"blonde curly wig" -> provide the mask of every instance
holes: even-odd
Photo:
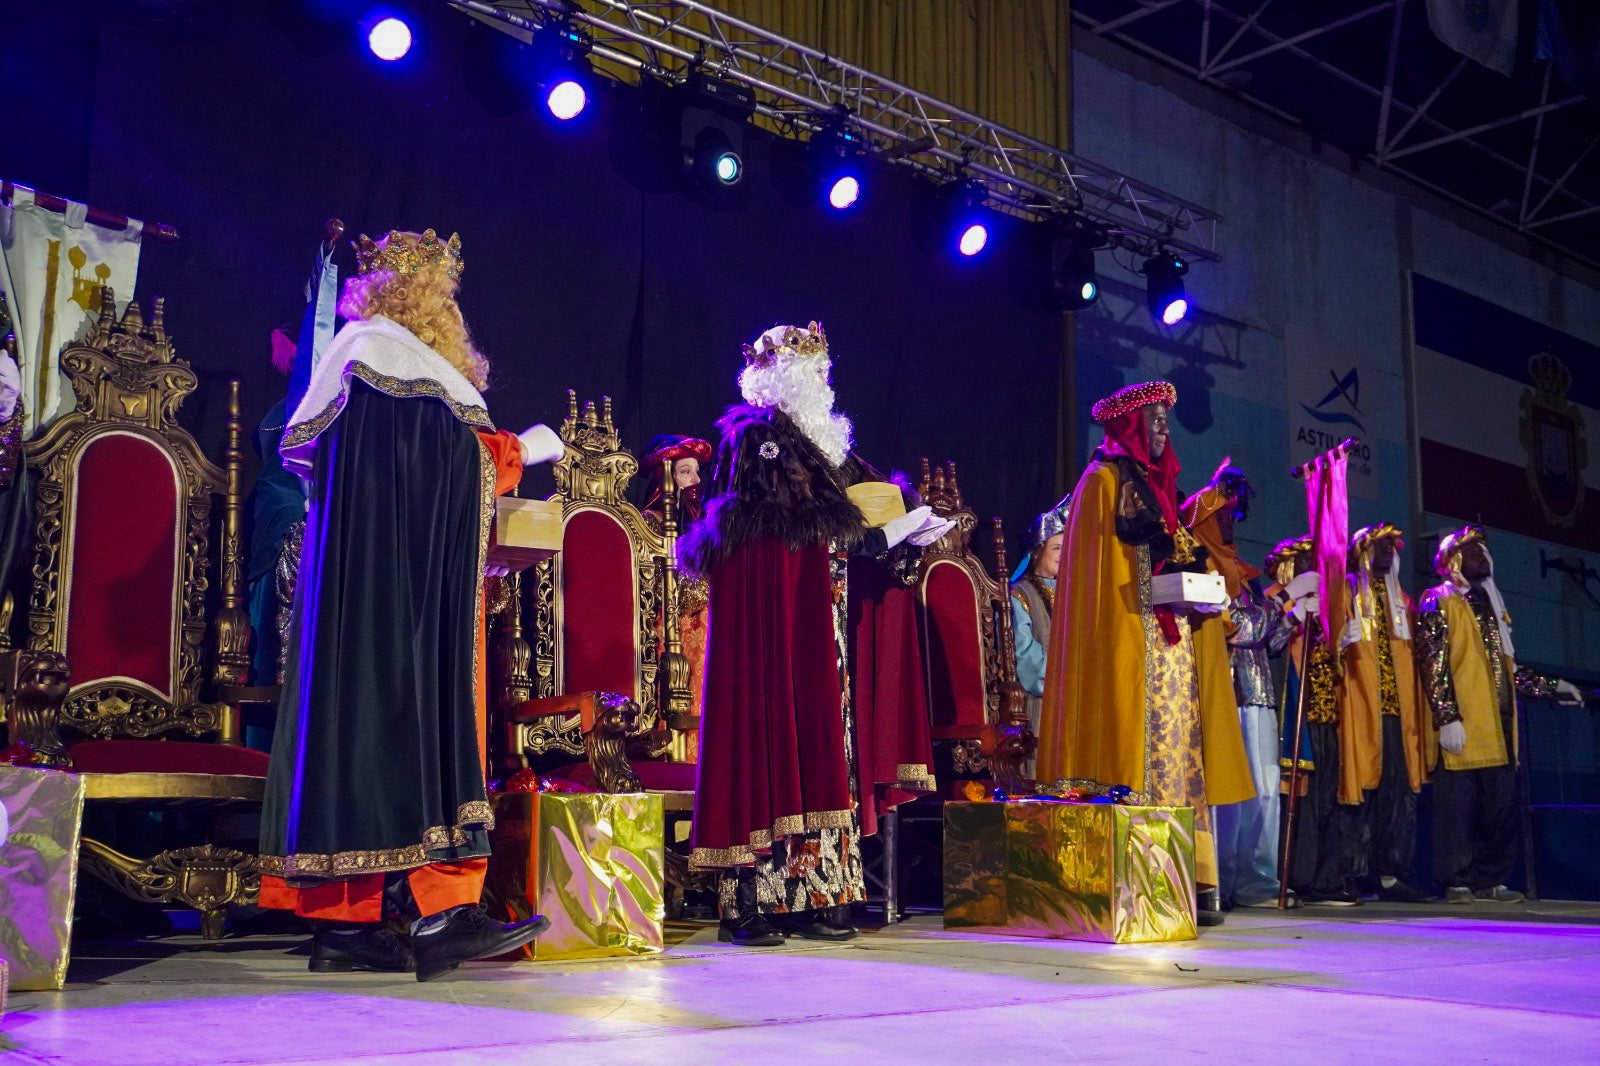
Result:
[[[338,313],[348,320],[363,320],[382,315],[405,327],[457,369],[479,390],[488,385],[489,363],[485,356],[475,348],[456,299],[459,283],[438,266],[428,266],[404,275],[379,268],[346,280],[338,305]]]

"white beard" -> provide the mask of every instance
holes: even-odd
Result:
[[[851,419],[833,411],[835,395],[827,381],[827,364],[809,360],[781,358],[770,366],[748,366],[740,373],[739,384],[746,402],[758,407],[774,407],[784,412],[834,466],[843,465],[853,444]]]

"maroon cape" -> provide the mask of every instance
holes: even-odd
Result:
[[[863,835],[875,835],[877,817],[933,788],[930,722],[914,591],[900,580],[889,563],[875,558],[853,557],[849,570],[850,675],[856,723],[859,794],[862,798],[861,821]]]

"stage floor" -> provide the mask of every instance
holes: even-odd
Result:
[[[6,1062],[157,1066],[299,1062],[624,1063],[792,1062],[848,1057],[858,1063],[1012,1062],[1431,1063],[1542,1061],[1577,1064],[1600,1061],[1600,904],[1477,905],[1233,913],[1227,925],[1186,944],[1120,947],[944,933],[937,916],[919,917],[843,946],[740,949],[716,944],[713,928],[699,926],[659,957],[572,963],[478,963],[430,985],[381,975],[310,976],[295,941],[257,936],[207,946],[196,938],[85,946],[62,993],[14,993],[0,1030]]]

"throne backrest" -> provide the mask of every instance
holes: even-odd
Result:
[[[568,390],[568,413],[559,430],[566,452],[552,467],[557,490],[551,498],[562,503],[563,536],[561,553],[535,567],[531,575],[533,615],[532,695],[546,696],[585,691],[611,691],[638,701],[641,712],[639,731],[654,730],[661,717],[658,683],[666,541],[624,495],[639,466],[635,458],[621,443],[613,421],[610,397],[580,405],[575,391]]]
[[[27,464],[37,473],[32,583],[28,612],[29,648],[65,654],[71,669],[71,683],[61,715],[62,726],[88,738],[146,737],[178,730],[197,736],[223,729],[224,709],[200,702],[212,504],[238,477],[230,459],[230,477],[204,457],[192,436],[176,422],[177,409],[198,384],[193,370],[178,356],[164,329],[162,300],[156,299],[148,322],[134,301],[118,321],[110,289],[102,289],[99,315],[82,341],[63,350],[61,362],[76,396],[76,406],[26,445]],[[238,569],[237,522],[225,529],[224,556]]]
[[[924,661],[933,737],[940,739],[976,739],[986,725],[997,723],[1001,704],[1003,673],[994,613],[1005,605],[1005,590],[987,571],[970,547],[978,516],[962,500],[954,462],[932,468],[926,458],[921,460],[919,495],[939,516],[955,521],[955,527],[922,555],[917,586],[918,623],[925,650]]]

